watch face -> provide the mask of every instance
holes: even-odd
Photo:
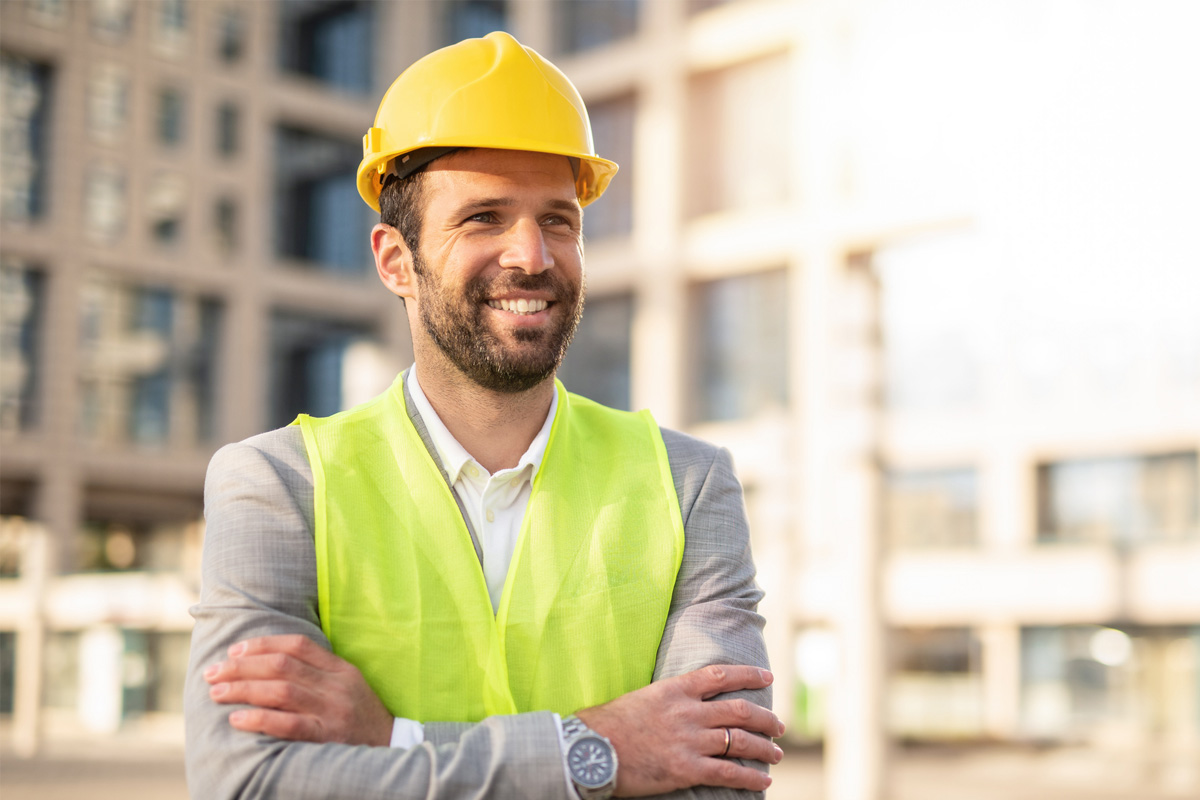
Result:
[[[603,786],[613,778],[614,762],[610,748],[601,740],[595,737],[585,736],[574,742],[569,749],[567,758],[570,771],[574,780],[587,788],[597,788]]]

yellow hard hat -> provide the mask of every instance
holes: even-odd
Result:
[[[595,155],[589,119],[579,92],[558,68],[505,32],[493,32],[483,38],[469,39],[430,53],[406,69],[392,84],[381,101],[374,124],[363,138],[364,155],[357,172],[358,193],[377,211],[383,180],[392,169],[393,160],[426,148],[450,149],[464,147],[508,149],[560,154],[578,160],[576,195],[585,207],[603,193],[619,166]]]

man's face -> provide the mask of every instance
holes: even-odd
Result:
[[[428,168],[424,193],[427,198],[418,251],[413,253],[417,282],[417,309],[420,326],[454,366],[478,385],[495,391],[516,392],[529,389],[553,375],[566,350],[582,313],[584,294],[581,224],[582,212],[575,195],[574,180],[568,161],[563,156],[517,151],[466,149],[437,160]]]

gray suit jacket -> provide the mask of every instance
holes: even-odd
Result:
[[[488,718],[479,724],[426,722],[424,744],[408,750],[375,747],[291,742],[235,731],[226,720],[231,708],[211,701],[202,670],[224,658],[227,647],[246,638],[272,634],[303,634],[329,648],[319,623],[313,529],[313,483],[300,431],[289,426],[222,448],[211,461],[205,487],[206,533],[201,600],[192,610],[195,622],[185,693],[187,778],[192,797],[201,800],[232,798],[346,799],[403,798],[569,798],[556,725],[549,711]],[[654,672],[655,681],[715,663],[767,665],[762,617],[755,611],[762,594],[755,582],[742,494],[728,452],[681,433],[662,431],[685,525],[685,548]],[[714,799],[752,796],[748,793],[704,787],[671,794],[679,798]],[[409,401],[410,415],[437,464],[426,428]],[[733,694],[770,707],[770,690]]]

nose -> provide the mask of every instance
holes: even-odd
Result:
[[[520,269],[529,274],[538,274],[554,266],[554,260],[545,240],[542,228],[535,219],[523,218],[517,220],[505,234],[504,246],[500,258],[500,266],[504,268]]]

